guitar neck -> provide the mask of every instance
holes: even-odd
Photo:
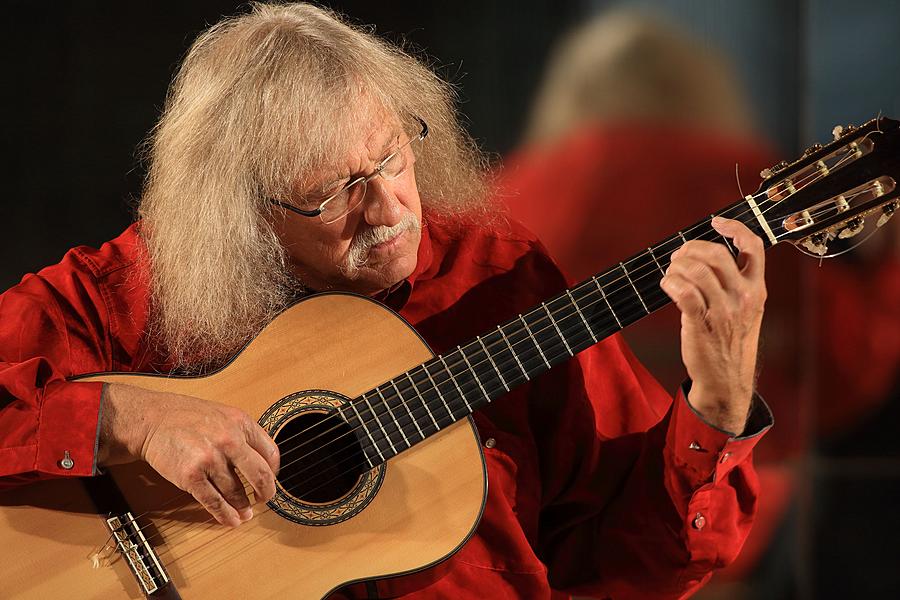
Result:
[[[438,356],[364,394],[343,408],[342,415],[360,433],[367,459],[374,465],[381,463],[452,424],[514,388],[534,378],[594,344],[667,305],[671,301],[659,286],[673,252],[689,240],[698,239],[723,243],[735,257],[738,250],[711,227],[711,218],[717,215],[742,221],[771,247],[774,239],[752,200],[744,199],[594,276],[443,355]]]

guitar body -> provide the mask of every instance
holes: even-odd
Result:
[[[232,530],[210,522],[208,514],[141,462],[112,469],[110,475],[178,592],[182,598],[321,598],[347,583],[416,571],[438,563],[456,552],[473,533],[486,500],[487,484],[479,439],[470,419],[463,419],[371,470],[340,498],[295,503],[281,488],[277,509],[257,504],[254,519]],[[205,377],[183,378],[127,374],[103,374],[80,379],[121,383],[208,399],[241,408],[255,418],[266,415],[273,435],[296,412],[353,398],[434,356],[408,323],[377,303],[352,295],[326,294],[310,297],[285,311],[223,369]],[[0,492],[0,536],[4,557],[0,564],[1,595],[12,598],[139,598],[146,595],[121,553],[105,551],[95,562],[91,559],[110,537],[102,491],[88,494],[81,479],[48,481]],[[281,480],[287,461],[283,450]]]

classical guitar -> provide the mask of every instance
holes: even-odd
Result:
[[[0,596],[7,598],[320,598],[347,583],[413,572],[445,560],[467,541],[478,523],[488,491],[481,448],[469,414],[495,398],[668,303],[658,284],[674,250],[689,239],[717,240],[736,252],[710,225],[710,216],[442,356],[435,356],[408,323],[377,302],[349,294],[321,294],[304,299],[281,314],[221,371],[195,378],[116,373],[84,376],[79,380],[116,382],[207,398],[236,406],[253,415],[279,444],[282,460],[276,497],[249,522],[234,530],[215,525],[204,510],[142,463],[115,468],[102,477],[39,482],[0,493],[0,539],[4,545],[0,569]],[[759,190],[716,213],[745,223],[770,246],[787,240],[812,255],[825,256],[832,241],[882,226],[900,206],[900,123],[881,117],[861,127],[836,128],[834,142],[808,149],[801,159],[765,170]]]

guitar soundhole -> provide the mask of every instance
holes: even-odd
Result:
[[[281,457],[281,466],[277,480],[286,493],[303,502],[314,504],[324,504],[334,502],[351,492],[367,470],[365,458],[355,435],[350,426],[332,413],[306,411],[289,420],[277,433],[274,438],[279,448]]]

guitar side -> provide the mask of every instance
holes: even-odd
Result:
[[[342,522],[325,526],[307,526],[290,521],[259,504],[254,519],[233,530],[209,523],[205,511],[195,507],[172,509],[181,502],[165,505],[179,491],[140,464],[113,468],[110,472],[135,517],[149,510],[151,542],[179,594],[185,599],[233,597],[260,598],[277,596],[316,598],[351,582],[411,572],[429,567],[451,556],[472,534],[483,510],[487,489],[481,446],[471,421],[466,418],[388,461],[379,491],[361,512]],[[408,323],[379,304],[348,294],[325,294],[307,298],[282,313],[224,368],[203,378],[183,378],[125,374],[101,374],[82,379],[134,385],[148,389],[192,395],[239,407],[256,419],[280,399],[302,390],[328,390],[352,398],[434,356]],[[28,560],[0,562],[0,580],[10,597],[140,598],[143,594],[122,558],[115,554],[109,566],[92,567],[90,555],[106,542],[109,532],[78,480],[44,482],[0,493],[0,540]],[[44,488],[55,488],[51,498],[40,492]],[[63,498],[70,506],[58,505]]]

